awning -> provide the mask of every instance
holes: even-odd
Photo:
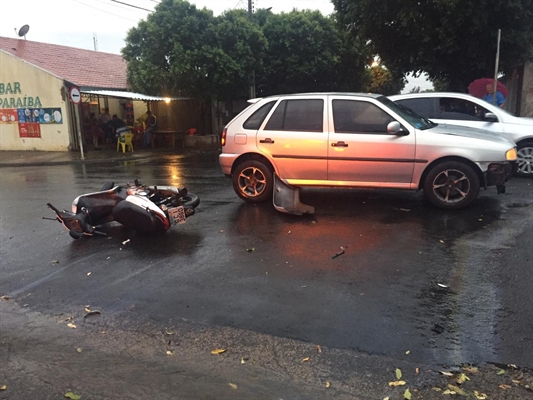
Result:
[[[156,101],[179,100],[187,100],[192,99],[187,97],[165,97],[151,96],[143,94],[132,92],[123,91],[103,90],[84,90],[83,88],[79,91],[83,94],[88,94],[93,95],[113,97],[118,98],[122,98],[134,100],[151,101]]]

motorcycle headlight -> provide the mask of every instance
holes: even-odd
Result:
[[[517,152],[516,148],[512,148],[506,152],[506,160],[511,161],[515,161],[517,158]]]

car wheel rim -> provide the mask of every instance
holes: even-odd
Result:
[[[527,175],[533,174],[533,147],[523,147],[518,150],[517,155],[517,172],[523,174],[529,174]]]
[[[438,174],[433,181],[433,193],[439,200],[447,204],[457,203],[463,201],[468,195],[470,191],[471,185],[470,181],[464,173],[458,170],[452,169],[447,169]]]
[[[265,176],[261,170],[255,167],[251,167],[244,169],[240,172],[238,180],[240,191],[247,197],[257,197],[261,195],[265,190],[267,185],[267,181]]]

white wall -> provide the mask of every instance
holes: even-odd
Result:
[[[62,118],[62,123],[38,123],[42,137],[20,137],[18,122],[10,123],[0,122],[0,150],[33,150],[56,151],[67,151],[69,144],[69,115],[67,111],[68,92],[63,100],[62,92],[65,92],[63,80],[55,76],[0,50],[0,113],[8,109],[35,108],[40,104],[40,108],[59,108]]]

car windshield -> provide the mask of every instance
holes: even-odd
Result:
[[[437,124],[417,114],[409,108],[395,103],[386,97],[382,96],[377,99],[379,101],[396,113],[416,128],[422,130],[430,129],[438,125]]]

